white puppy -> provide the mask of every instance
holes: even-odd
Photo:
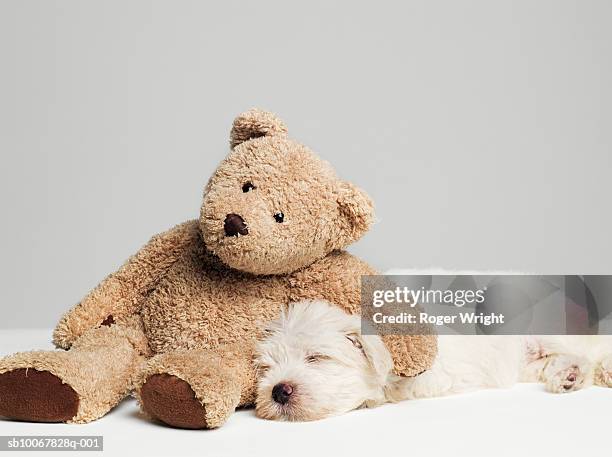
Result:
[[[439,336],[439,355],[430,370],[414,378],[402,378],[392,374],[392,358],[378,335],[360,335],[360,317],[348,315],[337,307],[323,302],[301,302],[291,306],[283,316],[268,327],[265,338],[259,344],[257,361],[259,376],[256,409],[258,416],[269,419],[301,421],[318,419],[347,412],[360,407],[372,407],[385,402],[446,395],[485,388],[509,387],[518,382],[544,382],[548,390],[555,392],[568,392],[595,383],[612,388],[612,338],[607,336],[567,337],[473,336]]]
[[[386,389],[392,368],[392,360],[380,337],[360,335],[360,317],[348,315],[337,307],[323,302],[302,302],[290,306],[289,310],[266,329],[266,338],[259,344],[257,363],[259,380],[256,405],[257,416],[269,419],[302,421],[313,420],[350,411],[365,405],[379,404],[387,401]]]

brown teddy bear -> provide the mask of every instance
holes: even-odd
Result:
[[[253,404],[256,380],[251,360],[253,344],[262,323],[277,317],[283,305],[302,299],[325,299],[350,312],[360,312],[360,276],[375,273],[366,263],[341,250],[364,235],[374,218],[371,200],[352,184],[339,180],[330,166],[304,146],[288,138],[286,126],[274,114],[254,109],[236,117],[230,134],[231,151],[206,185],[199,219],[186,222],[154,237],[116,272],[110,275],[61,319],[54,332],[54,343],[64,351],[39,351],[19,353],[0,359],[0,416],[29,421],[85,423],[103,416],[133,389],[146,413],[168,424],[185,428],[212,428],[221,426],[238,406]],[[398,374],[410,377],[429,368],[438,347],[434,336],[384,336]]]

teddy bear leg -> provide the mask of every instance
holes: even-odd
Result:
[[[93,421],[106,413],[127,395],[137,374],[144,366],[143,350],[144,336],[131,329],[114,325],[90,330],[77,340],[69,351],[37,351],[17,353],[0,359],[0,416],[20,420],[36,422],[59,422],[82,423]]]
[[[175,427],[193,429],[216,428],[223,425],[237,407],[254,402],[254,377],[249,372],[248,363],[239,361],[240,355],[236,356],[203,350],[178,350],[156,356],[150,360],[136,392],[144,412],[153,418]]]

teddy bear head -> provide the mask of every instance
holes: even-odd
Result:
[[[287,129],[283,122],[271,113],[253,109],[238,116],[234,121],[230,136],[231,151],[218,167],[206,186],[200,217],[200,226],[206,247],[229,267],[253,274],[285,274],[307,266],[334,250],[341,249],[360,238],[368,229],[373,219],[373,206],[368,196],[353,185],[338,178],[330,164],[322,160],[306,147],[288,138]]]

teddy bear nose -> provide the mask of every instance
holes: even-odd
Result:
[[[286,404],[289,400],[294,390],[290,384],[284,383],[277,383],[273,388],[272,393],[272,397],[275,402],[282,405]]]
[[[245,222],[241,216],[233,213],[227,215],[224,222],[224,229],[226,236],[248,235],[248,229]]]

